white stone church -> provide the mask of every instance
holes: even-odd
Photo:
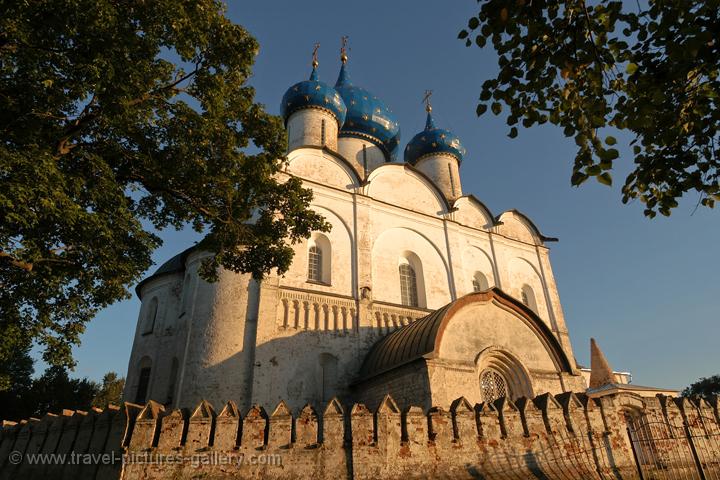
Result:
[[[294,410],[310,403],[319,407],[335,396],[346,402],[362,401],[372,408],[389,392],[401,408],[411,405],[449,407],[452,400],[464,395],[470,402],[488,401],[502,396],[531,398],[544,392],[585,391],[587,382],[575,361],[549,257],[548,238],[523,214],[513,209],[495,216],[474,195],[463,192],[460,170],[466,152],[454,133],[435,126],[428,102],[426,128],[412,138],[399,159],[399,125],[383,101],[350,80],[345,52],[336,86],[319,81],[316,61],[309,80],[292,85],[283,98],[281,108],[290,140],[286,174],[298,177],[315,193],[312,207],[333,226],[329,233],[314,233],[306,242],[296,245],[293,264],[287,273],[255,282],[249,276],[222,271],[218,283],[207,283],[197,275],[204,252],[191,248],[173,257],[136,288],[142,303],[124,390],[125,400],[141,404],[150,398],[174,407],[195,406],[203,398],[218,406],[231,399],[243,410],[256,403],[270,410],[282,399]]]

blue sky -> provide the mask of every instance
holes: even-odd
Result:
[[[614,185],[610,188],[591,182],[577,189],[569,186],[575,143],[552,126],[520,131],[518,139],[508,139],[504,117],[474,116],[481,83],[497,71],[493,51],[467,47],[455,37],[478,6],[474,0],[393,2],[367,1],[359,2],[230,1],[228,15],[258,38],[261,48],[250,84],[257,88],[257,100],[277,115],[282,95],[289,86],[309,76],[312,45],[320,41],[320,77],[334,83],[339,67],[340,36],[350,36],[350,70],[354,82],[383,99],[398,117],[402,131],[401,147],[424,126],[423,91],[432,88],[435,121],[439,127],[451,129],[460,137],[469,152],[461,168],[463,190],[480,198],[495,215],[514,207],[531,217],[545,235],[559,238],[560,242],[549,244],[554,271],[576,356],[581,363],[589,364],[589,337],[596,337],[614,369],[631,371],[637,384],[681,388],[700,377],[720,373],[720,328],[717,241],[720,234],[719,211],[696,209],[697,196],[689,195],[669,218],[645,219],[641,204],[622,205],[619,189],[633,162],[627,147],[628,137],[617,135],[622,150],[613,173]],[[98,379],[107,371],[126,373],[139,304],[135,297],[104,310],[89,326],[74,354],[78,362],[74,375]],[[162,233],[165,244],[153,256],[158,263],[190,245],[197,237],[192,231]]]

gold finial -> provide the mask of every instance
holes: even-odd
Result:
[[[432,94],[432,90],[426,90],[422,101],[426,105],[425,110],[426,108],[426,112],[430,113],[432,110],[431,101],[430,103],[430,98]]]
[[[341,57],[341,61],[344,65],[347,62],[348,58],[347,54],[347,50],[348,36],[342,36],[341,39],[341,51],[340,49]]]
[[[312,64],[313,68],[317,68],[319,64],[318,59],[318,50],[320,46],[320,43],[315,43],[313,50],[312,57]]]

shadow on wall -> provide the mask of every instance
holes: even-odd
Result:
[[[252,402],[261,401],[264,408],[269,409],[284,399],[295,412],[307,404],[322,404],[337,396],[344,402],[351,402],[352,396],[349,385],[356,379],[365,356],[374,343],[385,335],[387,330],[367,327],[356,330],[349,324],[348,331],[296,329],[291,327],[286,329],[288,336],[273,339],[248,350],[244,349],[227,357],[224,361],[209,366],[185,365],[186,372],[175,398],[179,398],[180,406],[191,407],[204,398],[217,405],[232,400],[237,402],[241,409],[248,409]],[[168,396],[162,385],[168,382],[154,380],[172,372],[153,372],[153,384],[148,385],[146,398],[166,399]],[[132,367],[147,376],[147,364],[141,363]],[[127,393],[130,400],[137,400],[138,386]],[[252,378],[242,375],[252,361]],[[252,384],[252,398],[245,398],[248,384]]]

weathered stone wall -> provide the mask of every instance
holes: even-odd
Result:
[[[338,145],[337,152],[350,162],[358,173],[362,179],[373,170],[379,166],[387,162],[388,160],[384,152],[372,142],[368,140],[352,136],[343,136],[338,139]]]
[[[428,410],[432,405],[431,400],[431,388],[425,359],[419,359],[405,365],[357,384],[353,388],[354,397],[371,409],[375,409],[382,401],[386,394],[390,394],[401,410],[414,405]]]
[[[270,415],[256,405],[243,416],[231,401],[217,414],[209,402],[202,402],[192,411],[166,409],[152,401],[143,407],[131,404],[91,412],[69,411],[17,423],[5,422],[0,433],[0,479],[42,478],[47,479],[260,478],[372,479],[449,478],[639,479],[639,466],[648,478],[661,473],[669,478],[699,478],[697,469],[702,468],[707,479],[720,475],[718,397],[711,401],[665,398],[649,399],[627,394],[595,400],[568,392],[555,396],[547,394],[514,402],[502,398],[492,404],[471,404],[461,397],[447,409],[435,407],[426,412],[417,406],[400,409],[389,395],[372,411],[360,403],[346,410],[333,399],[321,415],[308,405],[294,415],[283,401]],[[668,457],[662,462],[651,462],[643,457],[636,464],[632,436],[646,435],[656,455]],[[649,427],[629,435],[629,426],[639,421]],[[36,454],[58,454],[52,461],[40,461]],[[66,455],[75,452],[75,463]]]
[[[300,147],[309,145],[318,146],[326,146],[333,150],[337,150],[338,123],[333,114],[328,111],[312,108],[297,111],[290,116],[287,122],[288,140],[288,145],[290,150]]]
[[[462,196],[462,190],[459,173],[459,165],[457,159],[450,155],[441,153],[434,155],[429,155],[420,159],[415,166],[419,170],[429,177],[433,182],[443,193],[448,200],[454,200]]]

